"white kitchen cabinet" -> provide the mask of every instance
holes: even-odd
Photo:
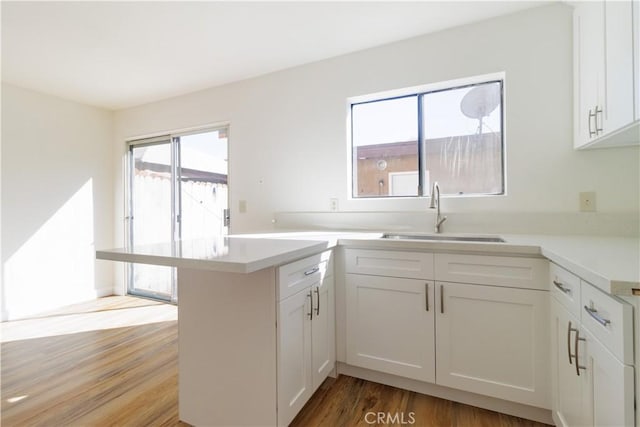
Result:
[[[311,321],[309,317],[311,310],[311,289],[301,291],[287,298],[279,303],[278,314],[278,415],[279,425],[286,425],[293,419],[313,393],[311,358],[312,347],[311,336]]]
[[[334,301],[334,278],[331,270],[326,269],[327,261],[310,258],[281,267],[279,273],[281,290],[294,288],[282,283],[290,280],[299,291],[281,300],[278,305],[277,329],[278,339],[277,352],[278,358],[278,425],[288,425],[320,385],[335,367],[335,324]],[[303,271],[302,275],[291,273],[299,268]]]
[[[549,364],[548,343],[548,262],[541,258],[385,251],[350,249],[345,252],[346,278],[346,363],[350,365],[386,373],[539,408],[550,408],[548,368]]]
[[[435,382],[434,323],[434,281],[356,274],[347,274],[346,280],[347,318],[347,364],[429,382]]]
[[[634,378],[633,367],[622,363],[612,354],[585,327],[584,332],[585,341],[577,341],[578,362],[585,370],[578,368],[587,378],[587,384],[585,392],[586,407],[591,409],[593,420],[586,419],[588,426],[633,426],[635,417],[634,408]],[[581,359],[584,353],[584,360]]]
[[[335,367],[335,303],[334,290],[335,288],[333,276],[326,277],[313,288],[315,303],[313,318],[311,322],[312,350],[312,383],[314,392],[319,387]]]
[[[633,16],[633,24],[634,66],[634,77],[635,99],[635,120],[640,122],[640,3],[636,1],[637,2],[632,2]]]
[[[471,284],[436,282],[436,372],[437,384],[539,407],[550,408],[548,381],[548,292],[543,291]]]
[[[554,420],[558,426],[586,426],[592,424],[591,415],[591,409],[588,405],[588,399],[583,394],[588,387],[589,382],[586,373],[577,376],[575,365],[575,335],[581,328],[580,321],[576,318],[562,305],[553,297],[551,303],[551,331],[552,339],[551,346],[552,368],[551,372],[552,378],[552,407]]]
[[[581,281],[581,300],[582,310],[576,315],[564,301],[558,298],[562,294],[552,294],[551,303],[551,324],[552,341],[551,346],[552,368],[552,414],[556,425],[565,427],[580,426],[633,426],[635,421],[634,398],[634,377],[633,358],[629,359],[630,364],[624,362],[624,358],[629,356],[629,347],[622,342],[633,338],[627,333],[632,327],[631,306],[598,290],[585,281]],[[556,277],[552,272],[552,280]]]
[[[635,6],[631,0],[613,1],[576,2],[574,12],[574,148],[640,144],[640,128],[635,105],[640,94],[636,85],[638,71],[634,39],[637,35],[637,19],[633,19]]]

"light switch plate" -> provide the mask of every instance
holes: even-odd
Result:
[[[596,193],[592,191],[590,192],[583,192],[579,193],[579,206],[581,212],[596,212]]]
[[[247,209],[247,204],[246,200],[239,200],[239,213],[246,213]]]

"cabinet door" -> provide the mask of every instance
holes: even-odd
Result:
[[[634,50],[633,54],[634,62],[634,84],[635,114],[635,120],[640,120],[640,2],[632,2],[633,22],[633,42]]]
[[[278,425],[288,425],[312,395],[311,354],[311,289],[307,288],[279,302],[278,319],[278,382],[277,386],[278,394]]]
[[[436,322],[436,371],[437,384],[543,408],[550,408],[549,387],[549,356],[548,347],[549,329],[548,292],[491,286],[436,282],[436,300],[438,304]]]
[[[621,1],[610,1],[604,2],[605,36],[604,62],[605,90],[605,95],[602,101],[603,107],[604,133],[614,131],[632,123],[634,119],[634,85],[633,62],[633,14],[631,0],[623,0]]]
[[[346,280],[347,292],[347,363],[353,365],[423,381],[434,382],[435,378],[433,282],[413,279],[347,274]]]
[[[311,324],[312,334],[312,361],[313,371],[312,378],[313,390],[315,391],[326,378],[333,369],[335,365],[335,316],[334,293],[334,282],[333,275],[325,278],[312,287],[314,300],[313,317]]]
[[[579,332],[580,325],[578,320],[565,309],[559,302],[551,298],[551,331],[552,337],[551,341],[552,355],[551,368],[553,393],[552,409],[554,420],[558,426],[568,427],[573,426],[585,426],[590,424],[587,414],[589,413],[583,403],[583,389],[587,388],[588,380],[587,375],[583,371],[578,377],[575,364],[575,334]]]
[[[604,1],[590,1],[576,3],[574,11],[574,132],[574,146],[577,148],[587,143],[598,136],[596,129],[596,107],[602,108],[600,101],[604,94]],[[601,128],[602,122],[600,113],[598,127]]]
[[[585,340],[578,343],[579,358],[581,365],[586,367],[580,372],[587,377],[588,384],[583,390],[584,398],[588,401],[589,407],[582,410],[593,415],[593,419],[587,424],[597,426],[634,426],[634,400],[633,367],[625,365],[614,356],[587,330],[582,330]]]

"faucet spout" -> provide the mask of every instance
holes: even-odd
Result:
[[[446,221],[447,217],[441,215],[440,204],[440,189],[437,181],[434,181],[432,188],[431,195],[430,209],[436,209],[435,227],[434,228],[435,233],[440,233],[442,224]]]

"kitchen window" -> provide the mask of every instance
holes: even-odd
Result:
[[[382,96],[351,103],[352,197],[357,198],[419,197],[428,197],[433,182],[438,181],[442,194],[451,196],[486,195],[499,195],[505,193],[503,79],[491,79],[460,85],[439,86],[398,96]]]

